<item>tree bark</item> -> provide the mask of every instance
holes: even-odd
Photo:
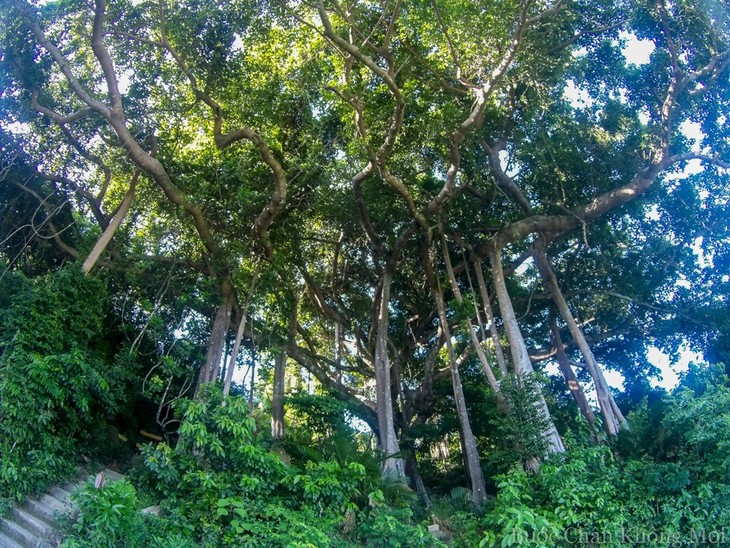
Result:
[[[388,354],[388,338],[390,290],[393,274],[387,270],[383,273],[380,295],[380,303],[378,311],[376,334],[375,363],[376,401],[379,430],[380,448],[385,454],[385,459],[383,463],[383,473],[391,472],[402,478],[405,474],[405,468],[395,430],[391,382],[390,360]]]
[[[520,331],[510,297],[508,293],[503,273],[501,258],[501,249],[494,246],[490,249],[490,260],[492,267],[493,280],[503,322],[510,345],[510,350],[516,374],[521,375],[530,375],[534,372],[524,340]],[[535,405],[536,411],[545,421],[548,426],[543,434],[548,444],[549,452],[564,452],[565,448],[555,426],[544,398],[541,394]]]
[[[501,375],[505,377],[509,374],[506,361],[500,339],[497,329],[489,295],[486,286],[481,266],[481,262],[475,260],[474,265],[484,312],[489,328],[491,338],[495,347],[495,353]]]
[[[82,273],[89,274],[111,241],[114,235],[126,216],[130,208],[133,198],[140,171],[136,170],[131,180],[129,188],[122,201],[116,213],[104,230],[87,257],[82,264]]]
[[[250,409],[253,409],[255,382],[256,364],[257,356],[255,343],[252,347],[251,356],[251,368],[250,366],[251,376],[249,384],[248,404]]]
[[[412,483],[427,509],[431,508],[432,504],[425,484],[418,468],[418,463],[413,450],[412,449],[408,451],[408,455],[406,461],[406,471]]]
[[[475,439],[470,423],[457,361],[452,342],[442,291],[438,283],[428,251],[423,252],[424,265],[427,278],[434,298],[436,302],[441,328],[445,337],[452,380],[452,385],[457,414],[460,426],[460,440],[462,447],[462,452],[471,484],[473,501],[475,505],[480,505],[486,502],[486,489]]]
[[[232,283],[225,277],[220,284],[220,295],[221,301],[216,311],[210,336],[206,356],[206,361],[199,375],[196,395],[202,385],[215,382],[219,372],[229,327],[234,297]]]
[[[285,375],[286,361],[287,357],[286,352],[282,350],[279,354],[276,355],[275,362],[273,385],[272,402],[271,435],[274,443],[278,443],[284,438],[284,397]]]
[[[552,313],[550,315],[550,323],[553,345],[556,351],[556,356],[559,368],[572,395],[582,414],[592,431],[595,429],[595,417],[584,392],[571,366],[568,358],[565,352],[556,319]]]
[[[545,248],[539,245],[534,255],[536,264],[548,290],[584,358],[588,372],[593,378],[600,409],[604,419],[604,427],[607,433],[612,436],[617,435],[620,429],[626,425],[625,419],[613,400],[613,397],[603,374],[580,328],[575,321],[562,294],[555,275],[545,255]]]

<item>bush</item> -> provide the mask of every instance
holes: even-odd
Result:
[[[97,489],[91,479],[85,486],[72,494],[72,498],[79,508],[79,517],[71,527],[72,535],[63,545],[69,548],[76,547],[137,547],[143,545],[148,539],[142,515],[140,511],[135,488],[126,480],[117,481]]]
[[[197,401],[184,402],[178,410],[182,413],[181,442],[174,448],[162,444],[144,449],[145,466],[136,475],[141,488],[149,489],[161,501],[170,521],[191,532],[196,542],[206,546],[236,545],[245,546],[350,546],[354,543],[378,546],[427,546],[435,543],[425,528],[413,524],[411,511],[408,507],[394,508],[387,501],[411,501],[413,497],[402,494],[403,486],[379,482],[358,462],[337,460],[322,454],[318,460],[302,461],[300,467],[289,464],[268,448],[266,438],[258,435],[255,421],[249,415],[246,401],[239,397],[228,397],[225,402],[217,389],[203,389]]]
[[[9,306],[0,321],[0,491],[15,499],[21,498],[23,494],[43,489],[49,484],[73,473],[75,452],[104,422],[104,418],[116,408],[116,398],[106,379],[105,348],[98,342],[104,340],[102,325],[105,292],[103,284],[97,279],[85,277],[72,266],[30,282],[19,274],[10,275],[0,288],[1,300]]]
[[[154,516],[141,514],[139,501],[136,490],[127,479],[107,484],[102,488],[96,488],[92,479],[82,488],[75,492],[72,496],[79,508],[78,518],[65,528],[66,537],[62,545],[65,548],[135,548],[149,544],[157,548],[181,548],[198,546],[191,539],[188,531],[172,521]]]
[[[645,404],[628,417],[633,430],[623,435],[618,446],[630,450],[629,458],[616,457],[610,447],[575,443],[565,455],[555,456],[544,463],[539,474],[529,475],[518,469],[499,477],[499,492],[495,501],[486,508],[479,525],[483,528],[481,545],[563,546],[606,543],[619,546],[654,542],[666,545],[674,543],[701,544],[730,528],[730,476],[727,471],[730,464],[730,394],[726,379],[714,368],[703,372],[693,385],[682,387],[661,403],[662,413],[649,412]]]

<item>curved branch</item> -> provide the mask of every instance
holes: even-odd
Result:
[[[171,202],[184,209],[192,218],[197,231],[207,251],[215,256],[218,252],[218,246],[199,207],[192,203],[172,181],[162,164],[155,158],[147,153],[136,140],[127,127],[123,110],[112,110],[103,103],[92,98],[75,77],[68,61],[62,53],[46,36],[36,21],[33,9],[26,3],[19,0],[14,0],[15,6],[28,18],[31,28],[39,43],[49,53],[69,84],[74,94],[95,111],[102,115],[116,132],[121,144],[138,167],[149,173]],[[104,4],[101,0],[96,6],[94,26],[97,39],[94,44],[94,52],[103,68],[108,82],[111,87],[110,94],[114,96],[116,78],[113,74],[113,66],[107,62],[110,58],[100,37],[103,33],[100,27],[103,22],[103,10]],[[116,105],[116,99],[112,96],[112,102]]]
[[[509,243],[520,240],[530,234],[539,232],[555,234],[556,235],[572,229],[586,222],[594,220],[609,211],[634,199],[647,191],[665,166],[661,163],[652,165],[642,170],[626,185],[600,195],[587,204],[572,209],[568,215],[535,215],[518,221],[509,225],[495,236],[493,241],[500,248]],[[483,245],[479,252],[483,257],[487,256],[487,251]]]
[[[287,354],[298,363],[313,374],[322,385],[327,387],[331,392],[335,398],[350,405],[354,413],[362,420],[378,435],[379,431],[378,424],[378,418],[374,408],[374,404],[360,397],[348,389],[345,385],[334,382],[329,376],[326,370],[319,365],[316,360],[311,357],[306,350],[297,345],[295,341],[290,340],[287,349]]]
[[[14,0],[13,5],[25,16],[29,23],[31,30],[39,44],[49,53],[66,79],[75,95],[91,108],[91,109],[104,115],[108,115],[110,111],[108,107],[103,103],[93,98],[84,88],[76,78],[71,69],[70,64],[61,51],[46,37],[44,32],[36,20],[36,15],[34,9],[26,2],[22,0]]]
[[[40,104],[38,100],[39,92],[37,88],[33,88],[31,91],[31,106],[39,113],[45,115],[58,124],[61,125],[69,124],[87,117],[93,113],[92,107],[85,107],[69,115],[64,116]]]
[[[532,214],[532,208],[529,202],[524,195],[519,187],[511,177],[506,174],[502,168],[499,156],[499,151],[504,149],[504,143],[500,142],[491,147],[486,141],[482,140],[481,146],[487,156],[490,169],[496,184],[509,198],[519,206],[523,213],[528,215]]]
[[[39,203],[39,208],[46,210],[46,218],[37,229],[33,219],[28,226],[34,231],[34,237],[38,236],[44,239],[53,239],[56,244],[60,249],[76,260],[80,255],[79,251],[65,243],[61,238],[61,233],[70,227],[70,225],[60,231],[55,226],[52,220],[53,215],[59,210],[61,206],[54,208],[48,203],[48,199],[43,197],[36,191],[19,182],[13,182],[12,184],[35,198]],[[42,236],[38,229],[43,227],[46,224],[50,233],[50,237]]]
[[[159,1],[161,41],[159,43],[173,58],[187,78],[196,98],[208,106],[213,114],[214,141],[218,149],[222,150],[241,140],[249,140],[258,148],[262,160],[267,164],[273,175],[275,184],[274,191],[269,201],[255,220],[252,228],[260,240],[267,256],[271,257],[273,249],[268,233],[268,229],[278,214],[282,211],[287,196],[287,181],[285,172],[280,162],[276,159],[268,145],[260,135],[251,128],[244,126],[228,133],[222,133],[223,117],[221,105],[210,96],[199,88],[196,77],[180,54],[173,48],[167,36],[163,2]]]
[[[106,4],[106,0],[96,0],[91,44],[94,54],[98,60],[104,74],[110,101],[112,113],[118,116],[123,116],[123,107],[116,74],[112,60],[103,42],[104,27]]]

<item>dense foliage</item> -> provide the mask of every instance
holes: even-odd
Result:
[[[196,400],[182,405],[181,441],[173,448],[165,444],[147,446],[142,453],[144,464],[131,475],[146,497],[161,504],[165,518],[141,518],[139,497],[127,480],[96,489],[91,485],[76,495],[82,511],[68,546],[138,546],[151,542],[155,545],[176,546],[180,545],[310,546],[390,545],[429,546],[433,540],[423,527],[415,527],[410,506],[414,497],[401,481],[383,482],[377,467],[367,468],[355,459],[362,459],[353,440],[338,453],[326,451],[313,459],[294,459],[281,451],[271,451],[270,441],[257,430],[256,420],[250,417],[245,399],[233,396],[223,404],[219,392],[207,391]]]
[[[730,16],[726,3],[697,0],[332,1],[0,0],[0,507],[98,462],[129,472],[129,480],[79,492],[80,519],[68,528],[68,545],[429,545],[451,540],[458,545],[595,543],[634,544],[661,533],[660,545],[720,533],[727,523],[730,312],[730,184]],[[691,349],[697,361],[673,392],[658,387],[659,376]],[[140,507],[160,504],[161,516],[140,514]]]
[[[223,408],[218,395],[211,393],[185,410],[187,444],[196,448],[195,454],[161,444],[144,449],[144,466],[132,475],[140,495],[127,480],[98,489],[91,484],[76,496],[82,512],[67,542],[67,546],[189,546],[227,544],[253,546],[432,546],[440,543],[413,522],[413,495],[408,496],[402,485],[380,480],[377,468],[368,470],[356,461],[341,460],[343,451],[351,458],[364,459],[354,447],[337,452],[325,451],[315,460],[291,459],[283,452],[272,453],[265,435],[259,434],[242,398],[231,398]],[[727,474],[730,445],[727,423],[730,419],[730,389],[724,373],[716,367],[708,371],[693,370],[680,388],[650,406],[644,404],[630,415],[633,430],[621,436],[616,447],[596,446],[586,439],[572,438],[568,452],[545,463],[537,476],[516,467],[496,477],[498,495],[476,513],[466,490],[437,498],[429,511],[416,504],[416,513],[447,531],[454,546],[560,546],[602,544],[613,546],[700,544],[723,544],[730,524],[730,478]],[[143,516],[139,513],[142,499],[161,502],[164,517]],[[646,432],[663,432],[660,439]]]
[[[114,369],[115,349],[112,342],[105,338],[104,322],[105,286],[100,280],[83,277],[77,269],[73,267],[30,280],[20,274],[6,275],[1,281],[4,313],[0,323],[0,454],[0,490],[6,497],[13,498],[41,489],[73,472],[74,456],[93,449],[103,435],[105,418],[113,416],[123,401],[123,374]]]

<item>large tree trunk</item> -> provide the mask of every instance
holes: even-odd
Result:
[[[405,474],[405,468],[395,430],[391,380],[390,362],[388,354],[388,338],[390,290],[393,274],[386,270],[383,275],[380,293],[376,332],[375,361],[376,399],[380,444],[380,449],[385,453],[386,457],[383,463],[383,473],[391,472],[402,478]]]
[[[625,419],[613,400],[613,397],[603,374],[580,328],[575,321],[560,290],[555,274],[548,262],[543,249],[537,249],[534,255],[538,269],[559,311],[584,358],[588,372],[593,379],[599,404],[604,420],[604,427],[607,433],[613,436],[617,435],[621,427],[626,425]]]
[[[272,403],[271,434],[274,443],[278,443],[284,438],[284,397],[285,375],[286,362],[287,356],[285,351],[282,351],[276,355],[274,373]]]
[[[469,420],[462,384],[450,333],[442,291],[437,280],[428,251],[423,252],[425,272],[436,303],[441,327],[445,337],[452,380],[452,385],[457,414],[460,426],[460,438],[464,460],[471,483],[473,501],[477,506],[486,502],[486,489],[475,439]]]
[[[215,381],[218,375],[223,357],[226,340],[230,323],[230,318],[232,310],[234,297],[232,284],[228,278],[224,278],[220,284],[220,289],[221,301],[216,311],[212,327],[206,355],[206,361],[200,372],[196,392],[197,393],[202,385],[210,383]]]
[[[592,431],[595,429],[595,417],[584,392],[570,364],[564,348],[555,317],[551,311],[550,318],[550,325],[552,334],[553,344],[556,351],[556,356],[560,370],[571,393],[582,414]]]
[[[510,345],[510,350],[516,374],[521,375],[530,375],[534,372],[524,340],[522,336],[505,282],[501,260],[501,250],[493,246],[490,250],[490,260],[492,267],[493,280],[503,322]],[[537,414],[542,417],[547,425],[548,425],[543,434],[548,444],[549,452],[564,452],[565,448],[555,426],[544,398],[541,394],[535,406]]]
[[[508,374],[508,370],[506,361],[494,318],[494,314],[492,309],[489,295],[486,286],[482,271],[481,262],[475,260],[474,265],[484,312],[489,328],[490,333],[495,349],[495,353],[501,375],[505,378]]]
[[[406,471],[408,476],[427,509],[432,506],[430,497],[418,468],[418,463],[413,450],[412,449],[408,451],[408,455],[406,461]]]

